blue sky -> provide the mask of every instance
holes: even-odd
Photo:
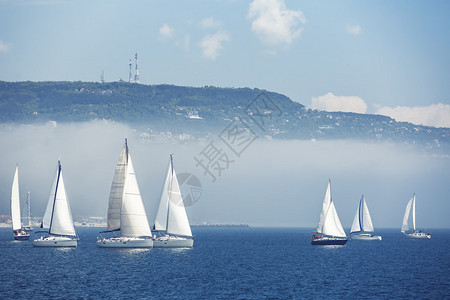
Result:
[[[87,81],[99,81],[103,69],[105,81],[128,80],[128,61],[138,50],[141,83],[198,86],[212,85],[222,87],[256,87],[281,93],[309,107],[326,110],[336,110],[387,114],[399,120],[428,125],[450,127],[450,57],[448,50],[450,46],[450,1],[298,1],[276,0],[232,1],[116,1],[0,0],[0,81],[44,81],[48,80]]]

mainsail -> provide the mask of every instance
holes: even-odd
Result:
[[[319,219],[318,227],[317,228],[317,232],[326,235],[338,237],[346,237],[346,235],[337,213],[334,203],[331,196],[331,181],[329,181],[323,204],[322,210]]]
[[[364,196],[364,194],[361,198],[351,229],[351,233],[360,232],[373,232],[374,230],[373,225],[369,211]]]
[[[120,216],[120,228],[122,236],[138,237],[145,236],[151,236],[151,232],[139,188],[131,158],[128,154],[128,163],[123,193],[122,208]]]
[[[171,175],[172,173],[171,164],[169,161],[169,166],[163,187],[161,193],[159,204],[155,218],[155,223],[154,221],[153,229],[157,231],[167,231],[167,220],[168,214],[170,193],[169,191],[171,188]]]
[[[412,198],[409,201],[406,207],[406,208],[401,229],[401,232],[404,233],[409,230],[410,230],[409,222],[409,218],[411,211],[411,207],[413,208],[412,211],[412,216],[413,214],[412,221],[413,231],[415,231],[415,193]]]
[[[323,227],[324,223],[325,215],[328,209],[331,202],[331,181],[329,181],[325,195],[323,202],[323,206],[319,217],[319,223],[318,221],[317,232],[319,233],[323,233]]]
[[[44,215],[43,220],[40,227],[44,229],[48,229],[50,226],[54,200],[57,184],[58,179],[59,165],[58,166],[54,176],[54,180],[51,187],[49,195],[49,197]]]
[[[159,231],[164,231],[168,234],[190,237],[192,236],[192,234],[189,223],[176,174],[173,164],[173,157],[171,154],[170,158],[168,170],[163,187],[153,229]]]
[[[72,215],[68,201],[65,187],[62,172],[61,165],[58,161],[58,169],[56,179],[56,188],[54,194],[54,198],[52,207],[52,211],[49,229],[49,233],[55,235],[76,236],[75,229],[73,225]]]
[[[128,149],[127,144],[125,144],[116,167],[114,177],[112,183],[110,192],[107,219],[107,223],[108,229],[112,231],[120,229],[121,225],[120,223],[124,188],[126,174],[128,161]]]
[[[20,202],[19,187],[18,170],[18,166],[16,166],[13,182],[12,186],[11,197],[11,208],[12,226],[14,231],[21,230],[22,227],[21,222]]]

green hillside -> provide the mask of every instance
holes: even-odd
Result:
[[[435,145],[441,143],[450,143],[450,129],[420,126],[397,121],[385,116],[311,110],[283,95],[263,90],[246,88],[221,88],[208,86],[199,88],[168,85],[144,85],[121,82],[106,83],[78,82],[0,82],[0,123],[31,124],[51,121],[62,122],[79,122],[102,119],[131,124],[135,126],[145,126],[161,130],[198,134],[215,132],[236,120],[241,120],[248,128],[260,135],[276,138],[317,139],[362,139],[388,141],[397,141]]]

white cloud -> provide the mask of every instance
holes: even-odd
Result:
[[[360,25],[347,25],[346,27],[347,33],[351,34],[352,35],[359,35],[362,31],[362,29]]]
[[[10,51],[12,47],[11,46],[11,45],[4,42],[0,40],[0,53],[6,53]]]
[[[329,111],[355,112],[356,113],[366,113],[367,109],[367,104],[360,97],[354,96],[337,96],[330,92],[325,95],[316,98],[312,98],[311,108],[320,110]]]
[[[200,43],[200,47],[201,47],[203,51],[203,55],[207,58],[213,60],[215,60],[220,54],[219,52],[224,49],[223,44],[223,42],[230,41],[230,37],[227,31],[219,31],[214,34],[205,36]]]
[[[397,121],[405,122],[409,122],[414,124],[430,126],[437,127],[450,127],[450,105],[446,104],[439,103],[437,104],[432,104],[428,106],[416,107],[400,106],[394,107],[382,107],[378,109],[377,114],[384,115],[394,118]]]
[[[204,19],[199,23],[202,28],[206,29],[215,28],[219,28],[221,25],[222,24],[218,21],[214,20],[213,16],[208,18]]]
[[[171,28],[169,25],[165,24],[159,29],[159,32],[160,38],[167,39],[172,37],[174,30],[174,28]]]
[[[303,30],[303,28],[298,25],[306,23],[306,20],[301,10],[296,11],[287,9],[284,0],[255,0],[250,3],[248,17],[253,20],[251,29],[261,40],[264,43],[271,46],[288,45],[292,43],[294,39],[298,38]]]

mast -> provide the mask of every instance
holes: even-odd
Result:
[[[170,154],[170,173],[169,190],[169,199],[167,207],[167,211],[166,224],[165,228],[167,233],[167,231],[169,224],[169,217],[171,197],[172,193],[173,177],[173,169],[174,171],[173,162],[173,154]]]
[[[413,220],[413,232],[417,231],[416,230],[415,217],[415,194],[414,192],[412,206],[413,210],[412,214]]]
[[[363,208],[364,202],[363,204],[364,195],[363,195],[360,201],[359,214],[359,220],[360,230],[363,232],[364,231],[362,214],[363,214]]]
[[[58,187],[60,175],[61,173],[61,164],[59,159],[58,162],[58,172],[57,176],[55,192],[53,200],[52,212],[50,220],[49,231],[50,234],[51,230],[51,229],[53,221],[53,217],[54,213],[55,205],[57,194]]]
[[[128,164],[129,150],[127,143],[127,138],[125,138],[125,142],[126,154],[126,158]]]

